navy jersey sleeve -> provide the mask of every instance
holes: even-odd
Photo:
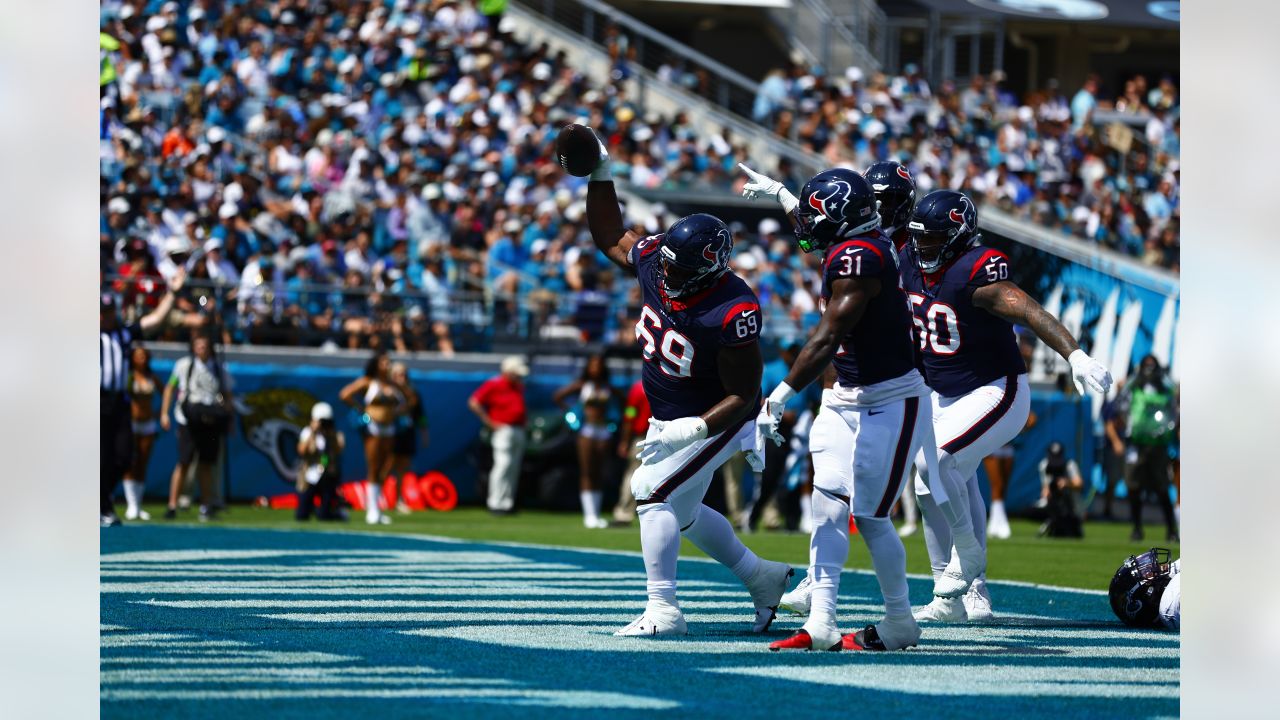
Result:
[[[636,242],[628,252],[628,258],[633,269],[638,269],[642,262],[649,260],[655,257],[654,252],[660,244],[662,235],[650,235]]]
[[[879,278],[883,272],[886,262],[892,264],[893,260],[885,257],[885,250],[870,241],[856,239],[844,242],[836,246],[829,254],[824,271],[825,279],[828,285],[838,280],[854,277],[866,277]]]
[[[758,300],[751,296],[743,296],[736,301],[726,304],[720,318],[719,339],[722,346],[741,346],[757,341],[761,332],[762,319]]]
[[[972,265],[968,270],[968,280],[966,284],[970,292],[975,289],[1010,279],[1010,264],[1006,255],[998,250],[988,248],[976,257]]]

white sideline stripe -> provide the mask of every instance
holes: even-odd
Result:
[[[319,652],[246,651],[228,652],[203,652],[191,656],[115,655],[103,655],[99,662],[104,665],[194,665],[267,664],[272,665],[334,663],[348,663],[358,661],[358,657]]]
[[[562,597],[568,594],[578,597],[618,597],[621,592],[636,592],[643,598],[645,590],[643,583],[636,583],[624,589],[527,586],[523,588],[513,587],[472,587],[444,586],[429,590],[417,588],[386,588],[369,590],[324,588],[304,589],[308,595],[333,596],[357,596],[302,602],[315,602],[314,607],[334,607],[348,605],[367,605],[376,608],[380,602],[390,606],[401,606],[417,602],[409,597],[403,600],[371,600],[366,598],[374,596],[411,596],[425,598],[452,596],[464,598],[521,596],[526,597]],[[682,583],[679,595],[681,602],[693,598],[734,600],[743,597],[743,589],[707,590],[685,590]],[[181,603],[197,603],[188,607],[215,607],[214,603],[242,602],[236,599],[218,600],[166,600],[148,599],[129,602],[179,608],[188,606]],[[226,595],[254,595],[271,596],[295,593],[293,589],[268,589],[264,590],[234,590],[196,591],[184,594]],[[283,602],[264,599],[244,600],[245,605],[231,605],[226,607],[277,607]]]
[[[138,647],[239,648],[252,647],[250,643],[233,640],[207,640],[195,638],[189,635],[184,635],[164,633],[139,633],[137,634],[118,634],[105,636],[100,639],[101,647]]]
[[[611,577],[591,577],[589,573],[569,571],[542,571],[533,566],[504,570],[436,571],[386,571],[358,573],[347,572],[342,569],[317,569],[302,571],[295,567],[276,570],[270,566],[261,566],[252,570],[220,571],[203,571],[196,566],[158,573],[132,570],[102,570],[101,576],[110,578],[153,577],[171,578],[182,577],[221,579],[245,578],[247,583],[278,577],[283,581],[298,582],[307,580],[328,581],[365,582],[364,578],[384,584],[406,580],[452,580],[459,582],[504,578],[531,581],[564,581],[602,583],[636,580],[637,573],[620,573]]]
[[[125,626],[101,623],[100,626],[100,632],[107,632],[128,630],[131,629]]]
[[[371,536],[458,545],[463,544],[476,544],[489,546],[564,551],[620,557],[643,558],[641,552],[506,541],[484,541],[411,533],[395,533],[380,531],[362,531],[337,529],[309,530],[286,528],[242,528],[250,531],[277,533],[298,533],[302,532],[348,536]],[[1107,596],[1107,590],[1078,588],[1011,580],[987,579],[988,585],[1001,585],[1100,596]],[[691,557],[681,557],[679,562],[711,563],[719,564],[711,558]],[[874,570],[845,567],[843,572],[874,576]],[[920,573],[908,573],[908,578],[932,581],[932,575]],[[793,565],[793,570],[806,571],[806,566]]]
[[[346,698],[384,698],[457,699],[464,701],[501,701],[509,704],[588,709],[618,709],[667,710],[679,707],[679,703],[645,696],[593,691],[562,691],[533,689],[457,688],[424,687],[420,688],[374,689],[314,688],[208,690],[159,690],[103,689],[100,697],[104,701],[193,700],[256,700]]]
[[[471,580],[549,581],[594,583],[601,584],[624,582],[645,582],[642,568],[636,572],[541,572],[534,570],[517,573],[502,572],[491,574],[485,573],[451,574],[438,578],[431,577],[398,579],[394,578],[382,579],[372,578],[361,580],[361,584],[377,586],[392,586],[417,582],[430,584],[450,580],[457,584],[466,584]],[[278,581],[255,579],[238,582],[227,580],[201,583],[207,586],[220,584],[228,586],[265,587],[295,586],[302,584],[326,586],[351,585],[351,580],[345,577],[309,579],[305,578],[282,579]],[[704,580],[690,582],[690,584],[733,586],[741,587],[740,583]],[[200,575],[198,569],[183,574]]]

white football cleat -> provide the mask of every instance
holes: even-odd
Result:
[[[958,537],[952,551],[951,558],[945,569],[935,580],[934,595],[947,598],[959,597],[966,592],[974,580],[985,571],[986,561],[985,552],[974,537],[968,536],[963,538]]]
[[[813,583],[811,574],[808,574],[794,589],[784,594],[779,601],[779,608],[785,609],[797,615],[808,616],[810,609]]]
[[[643,637],[654,636],[687,635],[687,624],[680,609],[669,605],[650,602],[642,615],[622,629],[613,634],[618,637]]]
[[[765,560],[761,559],[755,574],[746,584],[755,606],[755,616],[753,624],[753,632],[760,633],[767,631],[776,615],[776,610],[787,587],[789,578],[794,574],[794,570],[786,563]]]
[[[585,529],[605,529],[609,527],[609,521],[601,517],[599,517],[592,519],[584,518],[583,522]]]
[[[969,622],[985,622],[995,620],[989,593],[984,582],[979,581],[972,584],[970,588],[961,599]]]
[[[898,530],[899,537],[904,538],[909,537],[917,532],[918,528],[917,523],[904,523]]]
[[[959,598],[949,598],[935,597],[931,603],[914,611],[913,616],[916,622],[964,623],[968,618],[964,602]]]
[[[147,521],[151,519],[149,513],[144,510],[131,508],[126,510],[125,519],[130,520],[138,520]]]

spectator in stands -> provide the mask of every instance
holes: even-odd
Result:
[[[167,432],[170,428],[170,407],[178,424],[178,459],[171,477],[168,507],[165,514],[166,519],[176,519],[179,493],[190,468],[194,466],[200,494],[199,520],[204,522],[215,518],[218,510],[215,501],[217,497],[213,468],[219,462],[224,437],[234,422],[232,380],[225,367],[214,355],[210,338],[206,334],[197,332],[192,336],[190,354],[176,361],[162,395],[161,426]]]
[[[641,380],[636,380],[628,391],[617,453],[619,457],[627,461],[627,466],[620,485],[618,502],[613,511],[613,520],[620,524],[630,524],[636,517],[636,504],[634,495],[631,489],[631,477],[640,464],[634,445],[648,434],[651,410]]]
[[[1039,464],[1042,487],[1039,504],[1046,509],[1048,517],[1040,529],[1040,534],[1052,537],[1083,537],[1083,508],[1080,497],[1084,484],[1076,462],[1066,457],[1065,449],[1062,443],[1054,441],[1049,446],[1046,456]]]
[[[1131,504],[1133,528],[1130,539],[1137,541],[1143,540],[1142,517],[1143,495],[1151,494],[1164,515],[1167,527],[1166,540],[1178,542],[1178,531],[1170,495],[1171,470],[1170,446],[1176,437],[1178,422],[1178,400],[1176,388],[1170,383],[1158,361],[1153,355],[1147,355],[1140,362],[1136,374],[1117,398],[1118,409],[1127,419],[1126,482]]]
[[[320,402],[311,407],[311,423],[300,431],[297,447],[299,458],[299,468],[297,481],[298,505],[295,516],[298,521],[308,520],[313,512],[319,520],[347,520],[346,514],[339,505],[337,491],[341,478],[341,460],[345,446],[345,436],[335,425],[332,407],[328,403]]]
[[[1116,486],[1125,476],[1125,472],[1128,423],[1119,400],[1124,390],[1124,381],[1119,381],[1114,388],[1115,396],[1106,400],[1102,406],[1100,415],[1104,424],[1104,440],[1102,453],[1105,484],[1103,496],[1103,518],[1109,520],[1113,519],[1113,503]]]
[[[367,480],[365,485],[366,522],[371,525],[391,523],[390,518],[381,511],[380,504],[384,482],[391,471],[394,460],[394,447],[397,419],[407,408],[406,392],[391,376],[389,359],[384,351],[376,350],[366,363],[363,375],[343,388],[338,395],[341,401],[361,412],[362,428],[367,471]]]
[[[564,412],[573,407],[565,401],[576,395],[581,414],[577,440],[577,453],[580,483],[580,495],[584,527],[591,529],[608,528],[608,521],[601,516],[603,475],[612,437],[608,414],[616,393],[611,383],[608,366],[603,355],[597,353],[588,357],[578,378],[553,392],[553,402]]]
[[[421,397],[410,381],[407,367],[404,363],[396,362],[391,365],[391,378],[404,392],[406,400],[404,412],[397,416],[393,450],[392,473],[398,480],[397,489],[403,487],[405,476],[411,469],[411,464],[419,449],[419,442],[423,448],[429,443],[428,423]],[[409,514],[410,510],[400,492],[399,499],[395,504],[396,511],[401,514]]]
[[[468,406],[480,419],[483,425],[490,430],[493,455],[493,464],[488,481],[487,507],[494,515],[509,515],[515,511],[516,492],[526,443],[525,427],[527,420],[524,381],[530,372],[528,366],[520,356],[508,356],[502,361],[499,375],[486,381],[469,397]]]
[[[1080,132],[1084,126],[1092,121],[1092,113],[1098,107],[1097,95],[1099,87],[1099,78],[1095,75],[1089,75],[1080,89],[1073,98],[1070,105],[1073,131]]]
[[[150,515],[142,508],[149,462],[159,428],[155,403],[160,386],[150,365],[151,356],[150,351],[140,345],[135,345],[131,352],[131,363],[128,391],[133,439],[133,451],[130,468],[123,474],[123,485],[127,506],[125,520],[150,520]]]

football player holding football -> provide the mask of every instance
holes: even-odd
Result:
[[[950,189],[928,193],[915,207],[907,226],[910,239],[900,252],[903,280],[913,310],[916,341],[932,396],[934,432],[937,442],[937,467],[946,493],[962,488],[949,502],[968,509],[963,513],[948,512],[936,491],[924,453],[916,457],[917,493],[925,521],[925,535],[935,581],[935,600],[914,614],[919,621],[961,622],[976,614],[990,618],[990,598],[985,582],[986,511],[976,483],[976,469],[985,457],[1014,438],[1026,424],[1030,406],[1027,372],[1013,330],[1014,323],[1027,328],[1068,361],[1077,390],[1105,394],[1113,381],[1108,370],[1082,350],[1069,331],[1010,279],[1010,262],[1002,252],[980,245],[976,209],[970,197]],[[977,556],[963,548],[979,547]]]
[[[685,634],[688,628],[676,596],[676,569],[681,535],[731,570],[748,588],[755,607],[754,632],[767,631],[792,571],[788,564],[760,559],[738,539],[726,517],[701,503],[714,471],[735,453],[745,450],[752,465],[762,468],[756,440],[755,415],[760,406],[760,386],[763,364],[758,339],[762,325],[761,310],[755,293],[729,267],[733,241],[725,223],[711,215],[695,214],[679,219],[664,233],[644,237],[625,227],[610,172],[607,148],[600,142],[600,161],[588,184],[587,217],[592,240],[611,262],[634,274],[643,293],[641,315],[635,331],[644,356],[642,382],[653,416],[647,436],[636,444],[641,465],[632,476],[631,489],[636,499],[649,600],[642,615],[615,635],[642,636]]]
[[[771,643],[770,650],[897,650],[918,644],[921,630],[911,614],[904,547],[889,518],[890,509],[901,494],[912,458],[933,443],[928,388],[916,367],[911,341],[911,314],[901,285],[896,248],[881,231],[873,187],[857,172],[837,167],[810,178],[796,198],[778,182],[741,166],[752,179],[743,189],[747,197],[774,197],[790,216],[801,250],[822,252],[822,318],[782,382],[770,394],[756,422],[765,437],[781,442],[777,429],[786,402],[834,364],[837,380],[832,388],[824,391],[820,410],[812,426],[809,439],[814,471],[812,515],[809,616],[803,628],[793,637]],[[886,608],[884,620],[842,638],[835,620],[840,574],[849,552],[848,527],[851,507],[858,530],[869,549]]]

